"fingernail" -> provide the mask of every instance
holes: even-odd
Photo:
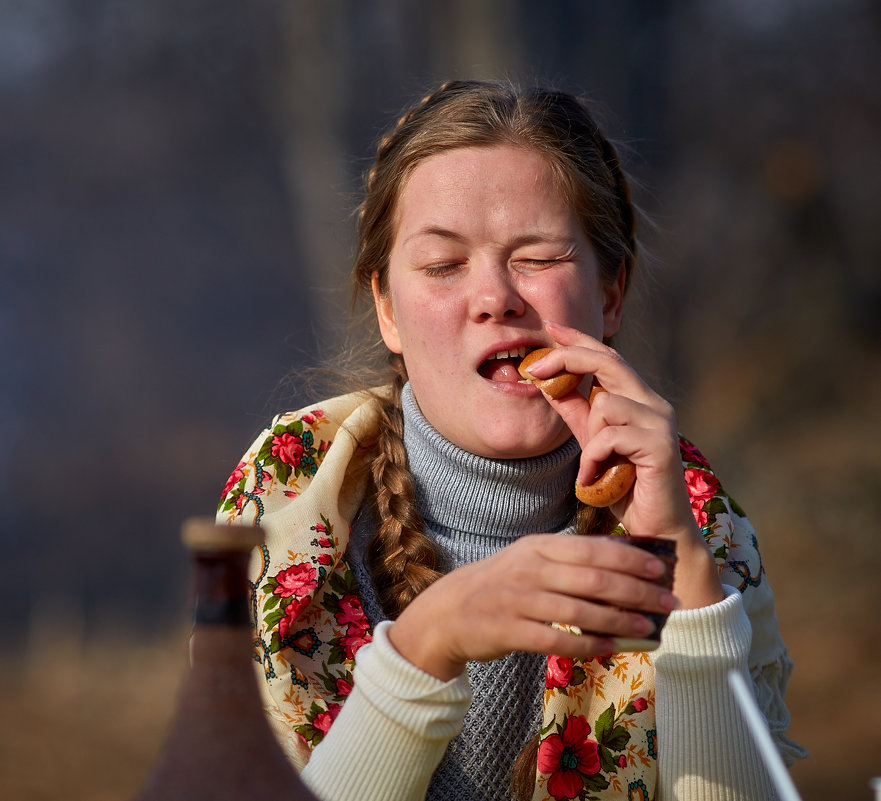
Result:
[[[646,560],[646,572],[654,576],[660,576],[665,572],[666,566],[662,561],[654,557],[651,557]]]
[[[617,638],[603,638],[597,640],[595,643],[595,650],[600,653],[596,655],[609,656],[617,650],[616,641]]]
[[[640,618],[637,635],[638,633],[642,636],[647,636],[655,632],[658,628],[656,623],[652,619],[645,617]]]
[[[533,375],[536,369],[541,369],[542,365],[546,363],[548,356],[544,356],[529,366],[529,369],[526,371],[531,375]]]

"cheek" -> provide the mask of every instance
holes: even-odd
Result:
[[[602,293],[579,276],[561,276],[553,280],[540,282],[533,287],[524,290],[527,301],[539,314],[542,318],[567,325],[594,336],[602,333]]]
[[[427,293],[414,296],[408,296],[405,303],[398,302],[396,308],[396,317],[398,330],[405,360],[409,349],[412,353],[440,348],[440,344],[447,344],[454,339],[457,331],[455,321],[457,312],[455,305],[441,295]]]

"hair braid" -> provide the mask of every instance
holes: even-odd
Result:
[[[380,431],[377,443],[378,451],[372,463],[372,475],[375,491],[371,494],[377,529],[368,546],[367,557],[376,590],[386,614],[393,619],[422,591],[441,575],[435,568],[437,557],[432,542],[424,532],[424,523],[415,506],[415,489],[403,441],[403,419],[401,407],[401,394],[406,378],[401,357],[396,354],[391,357],[397,368],[390,398],[382,404],[380,412]]]

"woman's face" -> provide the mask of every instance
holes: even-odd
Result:
[[[605,288],[601,283],[597,258],[576,217],[554,185],[550,168],[536,151],[510,146],[453,149],[420,162],[400,192],[386,291],[380,294],[374,275],[374,293],[382,337],[390,350],[403,355],[414,394],[423,415],[445,438],[469,452],[492,458],[523,458],[547,453],[565,442],[571,433],[534,386],[520,382],[516,367],[525,349],[554,344],[543,327],[543,319],[565,324],[600,339],[613,335],[621,322],[622,281]]]

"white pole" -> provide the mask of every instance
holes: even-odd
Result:
[[[750,731],[776,788],[781,801],[802,801],[772,739],[766,723],[741,673],[732,669],[728,675],[729,683]]]

